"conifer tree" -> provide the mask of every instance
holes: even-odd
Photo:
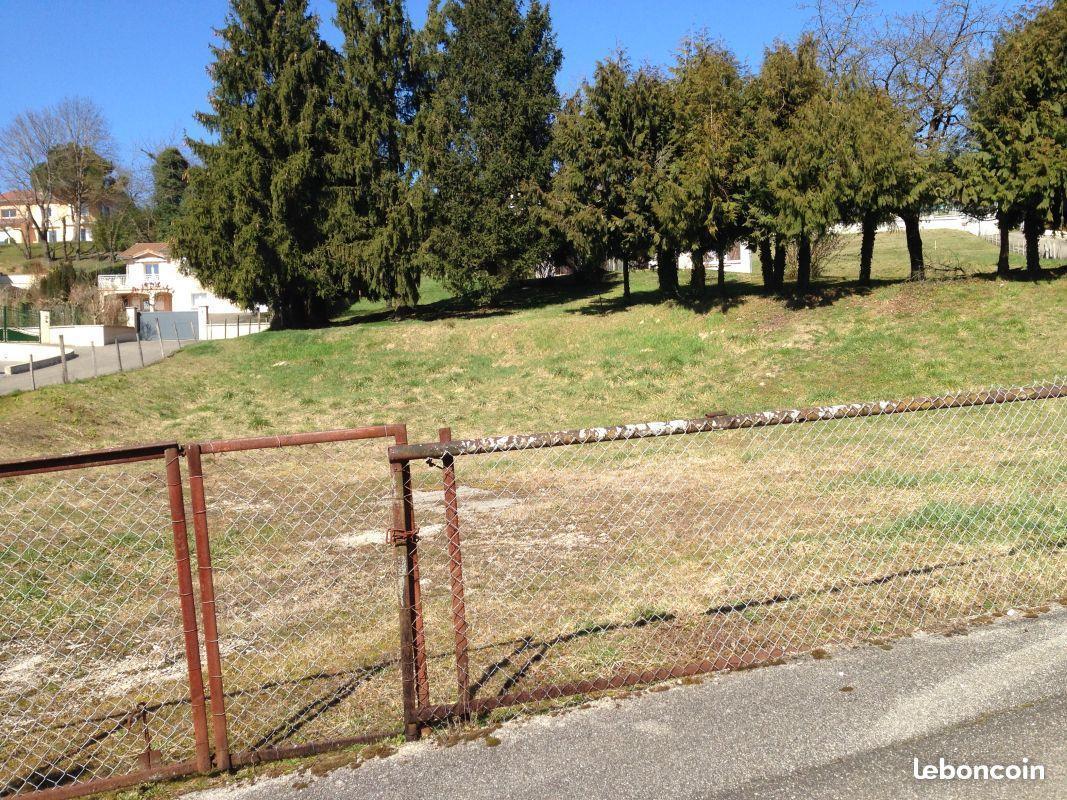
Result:
[[[972,163],[970,182],[973,195],[996,203],[1002,230],[1002,251],[1006,249],[1006,226],[1021,218],[1026,242],[1026,271],[1034,276],[1040,272],[1038,241],[1045,228],[1067,180],[1067,44],[1067,4],[1056,3],[1003,32],[995,44],[992,55],[975,79],[969,103],[972,144],[982,155]],[[1006,252],[1001,259],[1006,272]]]
[[[555,128],[554,153],[560,165],[553,182],[549,203],[568,238],[592,257],[617,259],[623,265],[624,298],[630,298],[629,271],[634,262],[647,260],[653,251],[665,251],[658,263],[662,288],[670,294],[677,289],[677,256],[669,254],[675,239],[667,221],[658,212],[669,176],[671,98],[664,78],[650,69],[634,71],[622,51],[597,64],[591,84],[586,83],[566,103]]]
[[[878,226],[892,219],[896,210],[913,202],[912,192],[916,184],[914,173],[918,166],[906,116],[894,104],[886,92],[868,84],[838,86],[823,109],[826,114],[820,125],[835,149],[832,159],[832,176],[840,220],[860,224],[861,232],[859,282],[864,285],[870,284],[874,244]]]
[[[432,70],[428,78],[432,90],[418,126],[420,146],[417,168],[426,180],[427,197],[432,199],[432,220],[423,249],[427,264],[450,288],[481,300],[488,300],[517,278],[528,276],[546,256],[553,243],[537,208],[551,176],[551,125],[560,103],[554,80],[562,60],[546,6],[538,0],[530,0],[523,10],[518,0],[448,0],[439,8],[431,8],[429,30],[439,37],[424,44]]]
[[[189,142],[202,164],[190,170],[190,182],[172,234],[177,250],[201,282],[243,307],[266,303],[274,312],[274,324],[280,328],[323,324],[346,295],[322,259],[328,132],[328,91],[334,56],[318,36],[318,19],[308,12],[306,0],[233,0],[225,26],[218,33],[223,42],[213,48],[211,111],[196,116],[217,139]]]
[[[717,254],[719,263],[718,284],[721,293],[724,282],[724,255],[745,232],[743,222],[741,161],[743,156],[744,140],[741,124],[742,80],[739,64],[731,52],[701,37],[684,41],[674,71],[675,122],[674,126],[675,156],[673,173],[665,184],[667,190],[661,212],[674,220],[681,246],[691,251],[693,264],[691,286],[696,293],[703,293],[705,281],[704,256],[710,250]]]
[[[327,256],[346,294],[388,300],[400,305],[415,305],[418,297],[418,220],[413,201],[412,177],[409,162],[418,89],[413,50],[413,34],[402,0],[338,0],[336,23],[344,37],[334,90],[332,140],[330,156],[329,211],[326,220]]]
[[[177,215],[188,183],[189,162],[177,147],[167,147],[155,154],[151,169],[154,187],[152,201],[152,209],[159,236],[164,238],[168,235],[172,222]]]
[[[817,45],[810,36],[803,36],[795,48],[781,42],[766,52],[759,74],[750,84],[746,92],[743,121],[746,134],[743,204],[747,211],[747,224],[756,240],[772,291],[783,290],[787,246],[791,238],[796,241],[800,255],[810,255],[810,238],[825,221],[825,196],[821,182],[827,177],[819,172],[826,158],[811,149],[818,144],[819,131],[806,131],[796,123],[796,117],[811,100],[826,90],[825,75],[817,63]],[[807,258],[802,258],[797,282],[805,289]],[[807,209],[804,205],[806,194],[818,199],[821,207]]]

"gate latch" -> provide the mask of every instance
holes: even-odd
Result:
[[[417,542],[418,538],[419,528],[410,529],[412,530],[392,528],[387,531],[387,542],[391,544],[399,546],[410,542],[412,543]]]

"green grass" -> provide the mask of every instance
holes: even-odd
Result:
[[[972,234],[954,230],[937,230],[923,232],[924,254],[931,275],[950,274],[958,268],[966,274],[995,272],[998,253],[996,246]],[[871,275],[874,280],[894,280],[907,278],[911,271],[905,235],[901,230],[877,234]],[[828,279],[855,280],[858,272],[859,252],[859,236],[847,236],[841,251],[828,260],[823,277]],[[1025,263],[1024,255],[1012,253],[1009,258],[1012,268],[1022,268]]]
[[[633,303],[624,306],[617,281],[594,287],[520,287],[494,308],[470,311],[431,282],[417,316],[396,320],[379,304],[359,303],[334,328],[272,332],[236,340],[201,343],[145,371],[0,398],[0,458],[167,438],[225,437],[386,422],[408,422],[412,440],[435,438],[438,426],[450,424],[457,436],[696,416],[715,410],[739,411],[834,401],[894,397],[942,390],[1048,379],[1067,372],[1067,339],[1061,335],[1067,288],[1062,270],[1037,281],[998,281],[988,276],[948,281],[880,283],[868,291],[839,283],[808,307],[795,308],[787,301],[759,296],[746,281],[731,281],[726,313],[714,299],[703,306],[659,299],[653,272],[635,272]],[[891,255],[879,249],[876,275],[891,268]],[[928,250],[958,237],[927,236]],[[969,243],[989,256],[994,247],[975,238]],[[889,234],[880,246],[894,246]]]
[[[504,690],[513,677],[519,688],[711,657],[752,657],[766,644],[788,651],[936,628],[977,614],[1048,601],[1063,595],[1062,433],[1067,404],[1046,402],[471,457],[458,462],[472,674],[490,676],[481,696]],[[411,441],[432,440],[446,423],[460,436],[618,423],[846,400],[891,398],[955,388],[1047,380],[1067,373],[1067,339],[1061,335],[1067,288],[1063,269],[1032,282],[976,277],[920,283],[891,282],[893,238],[886,236],[877,253],[879,282],[867,291],[841,280],[804,303],[759,296],[749,280],[732,278],[725,299],[661,302],[651,272],[635,273],[633,301],[624,305],[617,282],[579,288],[566,282],[518,287],[493,308],[474,311],[430,282],[419,314],[397,320],[380,304],[358,303],[333,327],[202,343],[143,371],[0,398],[0,458],[151,440],[223,437],[407,421]],[[389,520],[390,476],[379,442],[210,455],[205,467],[232,737],[243,748],[298,709],[342,699],[293,738],[296,743],[396,726],[399,716],[395,674],[395,552],[383,544]],[[26,653],[46,652],[51,640],[104,629],[99,653],[76,650],[53,657],[55,674],[122,667],[135,645],[145,652],[177,635],[173,602],[156,607],[150,586],[163,585],[169,528],[157,463],[0,482],[10,494],[0,516],[1,577],[0,605]],[[439,501],[440,471],[414,463],[429,676],[438,702],[455,697],[449,561]],[[18,722],[41,722],[59,705],[81,726],[88,697],[45,684],[26,689]],[[151,664],[112,704],[179,698],[180,685]],[[177,705],[152,723],[170,758],[188,756],[186,709]],[[66,752],[71,734],[52,725],[45,751]],[[161,623],[130,645],[107,627],[144,631],[142,619]],[[118,740],[100,745],[100,765],[126,757]],[[343,685],[373,668],[356,692],[338,695]],[[348,539],[369,533],[381,537],[355,546]],[[167,739],[159,725],[185,732]]]
[[[15,274],[37,273],[46,274],[51,264],[45,258],[44,245],[40,243],[31,244],[32,259],[26,259],[25,253],[20,245],[10,244],[0,244],[0,273]],[[89,272],[108,270],[120,270],[123,266],[122,262],[113,262],[96,254],[83,253],[80,257],[75,257],[74,264],[77,270]],[[56,243],[55,250],[57,261],[63,259],[63,248],[61,243]],[[87,244],[83,243],[83,247],[93,247],[91,243]],[[74,243],[69,243],[73,255]]]

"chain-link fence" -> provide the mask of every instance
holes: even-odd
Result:
[[[0,342],[35,342],[40,340],[40,329],[39,312],[31,306],[24,304],[0,306]]]
[[[195,653],[197,637],[181,491],[177,445],[162,445],[96,454],[91,459],[41,459],[0,470],[0,506],[0,796],[85,783],[104,788],[146,775],[207,769],[206,730],[199,666],[186,658],[190,645]]]
[[[396,555],[386,541],[393,508],[392,476],[383,456],[383,437],[396,435],[398,428],[382,426],[321,434],[209,443],[187,447],[203,606],[210,702],[217,756],[222,766],[311,751],[333,744],[372,740],[401,732],[403,719],[398,667]]]
[[[455,674],[447,659],[429,675],[435,702],[418,712],[429,720],[511,706],[530,706],[613,688],[722,669],[764,664],[825,645],[880,641],[921,629],[938,629],[1016,606],[1038,606],[1067,594],[1067,402],[1062,381],[1048,387],[967,394],[892,403],[811,409],[394,448],[392,458],[420,464],[412,481],[421,529],[423,599],[431,669],[435,654],[457,649]],[[461,565],[449,541],[461,537]],[[446,489],[454,472],[457,486],[453,500]]]
[[[416,737],[422,724],[570,703],[610,689],[725,669],[761,665],[827,645],[885,641],[920,629],[945,630],[1016,606],[1037,607],[1067,595],[1067,383],[881,403],[833,406],[520,436],[456,440],[443,428],[438,442],[410,445],[401,425],[187,445],[161,444],[0,465],[0,796],[42,790],[63,796],[125,785],[150,777],[216,769],[304,754],[401,733]]]

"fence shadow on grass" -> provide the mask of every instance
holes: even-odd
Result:
[[[633,621],[585,625],[573,631],[540,640],[527,636],[513,641],[515,647],[510,653],[485,667],[478,679],[471,684],[471,699],[501,673],[511,669],[510,675],[506,673],[496,696],[504,696],[514,689],[528,674],[534,666],[548,657],[552,649],[584,637],[643,628],[654,624],[675,622],[678,618],[674,613],[646,614]],[[841,582],[833,585],[759,599],[741,601],[709,608],[701,616],[718,617],[741,613],[756,608],[767,608],[814,597],[838,595],[851,590],[873,588],[886,585],[894,581],[928,575],[944,570],[970,566],[995,559],[1012,557],[1025,548],[1016,546],[1002,553],[968,559],[918,566],[873,577]],[[495,646],[507,643],[499,642]],[[484,646],[476,649],[488,649]]]

